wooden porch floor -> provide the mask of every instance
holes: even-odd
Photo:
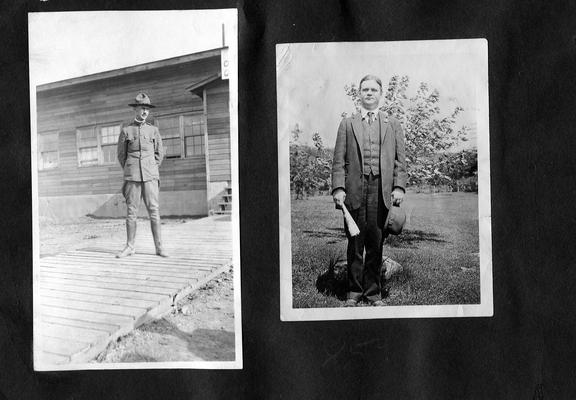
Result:
[[[123,243],[104,238],[90,243],[90,247],[83,247],[81,242],[77,250],[41,258],[35,276],[35,311],[34,344],[35,368],[41,370],[56,365],[87,362],[95,357],[112,341],[128,333],[143,323],[166,314],[175,302],[194,291],[216,276],[230,268],[232,261],[232,227],[228,217],[215,216],[162,227],[163,243],[170,257],[164,258],[156,256],[148,221],[139,221],[136,242],[136,254],[122,259],[115,258],[115,254],[124,247]]]

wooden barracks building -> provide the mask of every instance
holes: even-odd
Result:
[[[123,181],[122,170],[116,158],[116,145],[122,124],[131,122],[133,111],[128,105],[139,91],[147,92],[156,108],[152,109],[150,121],[159,127],[166,153],[160,169],[160,209],[163,216],[173,215],[184,216],[207,215],[213,212],[229,212],[231,199],[231,154],[229,96],[229,82],[227,78],[227,47],[206,51],[37,86],[38,199],[40,217],[64,219],[87,215],[99,217],[119,217],[125,215],[125,203],[121,193]],[[145,207],[141,205],[141,215],[146,215]]]

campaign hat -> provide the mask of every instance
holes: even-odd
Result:
[[[142,106],[151,108],[155,108],[155,107],[151,102],[150,97],[145,93],[141,92],[136,95],[136,96],[133,103],[130,103],[129,106],[134,107],[138,107]]]

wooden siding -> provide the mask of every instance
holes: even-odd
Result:
[[[207,108],[207,117],[208,139],[210,182],[224,181],[231,181],[231,153],[230,130],[229,97],[229,84],[227,80],[218,80],[206,86]]]
[[[198,61],[151,70],[147,70],[127,75],[46,90],[37,92],[38,133],[56,130],[59,132],[59,165],[54,169],[39,171],[39,196],[50,196],[102,194],[118,193],[122,185],[122,171],[118,163],[93,166],[79,167],[76,140],[76,128],[111,123],[127,122],[131,120],[133,112],[128,105],[139,91],[146,91],[157,107],[151,111],[151,118],[169,114],[194,113],[203,113],[203,100],[185,89],[192,82],[212,74],[220,69],[219,56]],[[194,156],[189,158],[165,160],[160,169],[162,191],[193,190],[206,190],[206,168],[204,156]],[[214,111],[222,114],[222,107],[217,105],[225,100],[227,109],[227,93],[222,93],[222,88],[214,90],[215,97]],[[224,132],[222,115],[211,118],[209,113],[209,123],[216,135]]]
[[[107,194],[120,193],[123,182],[123,172],[119,164],[113,164],[101,166],[77,167],[75,160],[72,168],[61,167],[44,171],[39,171],[39,196],[53,196]],[[161,185],[161,191],[196,190],[206,190],[205,160],[203,155],[182,159],[168,159],[163,162],[160,169]]]

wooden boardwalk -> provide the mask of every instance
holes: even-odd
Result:
[[[34,349],[36,369],[50,369],[50,366],[85,362],[94,358],[113,340],[128,333],[142,323],[161,316],[169,311],[175,302],[194,291],[219,274],[229,269],[232,262],[232,227],[229,218],[220,216],[201,219],[163,227],[164,247],[171,257],[163,258],[156,256],[148,221],[139,221],[135,255],[121,259],[114,258],[116,254],[125,244],[104,239],[90,242],[90,247],[82,247],[81,242],[77,250],[41,258],[35,272],[35,308]]]

